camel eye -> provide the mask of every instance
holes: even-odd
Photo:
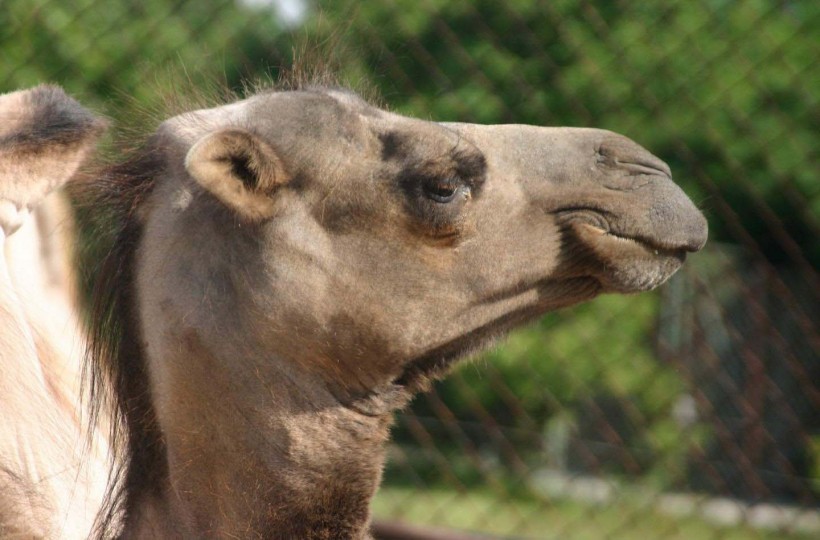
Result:
[[[424,188],[424,195],[438,203],[449,203],[455,198],[460,186],[454,183],[433,181],[435,182],[425,183]]]

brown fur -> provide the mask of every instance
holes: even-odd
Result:
[[[680,264],[684,251],[699,249],[705,232],[702,217],[669,180],[663,164],[628,140],[594,130],[551,130],[514,126],[441,125],[404,118],[378,110],[347,91],[311,88],[292,92],[265,91],[235,105],[183,114],[163,123],[135,157],[101,176],[96,207],[112,207],[118,226],[111,252],[102,264],[94,297],[92,352],[98,389],[110,380],[127,444],[119,484],[102,531],[122,517],[124,536],[170,536],[366,538],[370,498],[378,486],[391,413],[469,351],[545,311],[593,297],[606,290],[639,290],[656,286]],[[665,208],[669,222],[649,221],[634,212],[645,205]]]
[[[88,353],[92,417],[109,430],[114,469],[95,529],[101,537],[369,538],[369,501],[379,484],[391,415],[463,356],[542,313],[588,299],[603,292],[634,292],[658,286],[680,266],[687,252],[699,250],[707,237],[704,218],[671,180],[668,167],[629,139],[601,130],[436,123],[407,118],[374,107],[346,89],[310,87],[287,91],[261,90],[238,103],[182,113],[163,122],[138,150],[76,191],[110,248],[94,270]],[[4,365],[48,359],[50,348],[36,345],[15,296],[0,298],[0,316],[15,326],[0,335],[22,355],[2,359]],[[50,502],[28,504],[33,515],[23,515],[31,479],[0,463],[0,479],[14,496],[8,527],[50,515]],[[16,172],[27,159],[32,163],[69,143],[60,134],[33,138],[5,161]],[[72,400],[59,392],[58,379],[46,376],[40,393],[59,410]],[[19,226],[17,201],[3,207],[5,232]],[[72,417],[60,421],[67,431],[77,432]],[[97,123],[90,121],[84,132],[94,135]],[[75,145],[80,160],[89,145]]]

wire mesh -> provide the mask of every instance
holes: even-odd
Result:
[[[519,538],[808,538],[820,534],[820,275],[820,180],[817,175],[820,3],[796,0],[597,1],[381,0],[366,3],[298,0],[112,1],[5,0],[0,15],[0,91],[54,80],[85,101],[119,119],[156,104],[167,72],[180,73],[194,85],[202,72],[221,74],[230,87],[289,63],[295,43],[333,41],[343,80],[371,85],[398,112],[445,120],[596,126],[629,134],[671,164],[676,178],[707,213],[712,243],[658,292],[634,297],[610,297],[547,316],[466,365],[397,416],[383,487],[373,504],[378,518]]]

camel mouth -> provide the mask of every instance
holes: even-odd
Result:
[[[684,263],[688,249],[681,247],[668,247],[659,242],[645,239],[641,237],[625,236],[588,223],[575,223],[573,227],[575,236],[594,257],[601,262],[593,275],[600,283],[605,290],[624,293],[648,291],[656,288],[670,278]]]
[[[624,249],[637,248],[646,254],[661,257],[672,257],[684,259],[687,251],[697,251],[700,247],[685,245],[673,245],[659,238],[654,238],[643,235],[625,233],[612,225],[612,213],[594,208],[580,207],[564,209],[556,213],[560,221],[573,227],[580,237],[593,247],[602,242],[612,242],[610,249]]]
[[[598,280],[605,291],[625,293],[631,293],[651,290],[662,284],[680,268],[685,260],[688,252],[696,251],[703,245],[699,239],[664,238],[651,236],[644,233],[628,233],[624,231],[617,216],[612,212],[596,208],[578,207],[565,209],[556,213],[559,223],[565,227],[572,245],[597,261],[588,275]]]
[[[579,226],[585,230],[585,234],[596,236],[606,242],[611,242],[623,249],[624,248],[629,249],[630,244],[644,253],[651,252],[652,255],[659,257],[672,257],[681,259],[681,262],[685,261],[687,249],[683,248],[667,247],[660,242],[653,239],[646,239],[642,237],[623,235],[603,227],[586,223]]]

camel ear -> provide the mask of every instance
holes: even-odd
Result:
[[[270,217],[273,212],[273,193],[277,187],[288,182],[289,178],[281,161],[271,146],[257,136],[247,131],[239,129],[225,129],[210,134],[197,141],[186,155],[185,166],[189,174],[203,187],[224,204],[241,216],[251,221],[260,221]]]

